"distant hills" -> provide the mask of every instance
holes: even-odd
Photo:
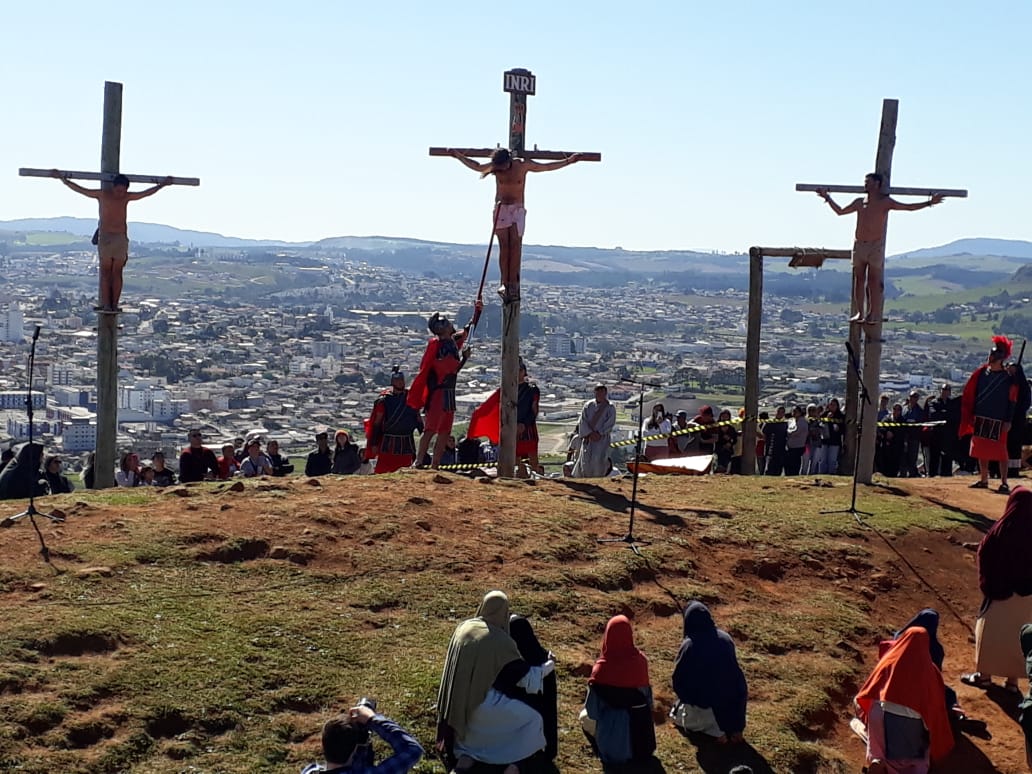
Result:
[[[151,244],[176,244],[197,247],[269,247],[292,246],[292,242],[260,240],[227,237],[217,233],[186,230],[166,225],[138,222],[131,222],[130,227],[131,235],[135,241]],[[78,236],[91,237],[97,224],[95,219],[67,217],[24,219],[0,221],[0,230],[36,232],[63,232]],[[311,243],[296,243],[303,247]]]
[[[936,258],[965,255],[976,256],[988,256],[1009,257],[1023,260],[1032,260],[1032,242],[1020,240],[1010,240],[986,238],[967,238],[958,240],[942,246],[922,249],[900,254],[901,257],[916,258]]]
[[[531,280],[556,284],[606,287],[633,281],[663,280],[693,290],[748,289],[748,255],[686,250],[640,251],[551,245],[524,245],[523,274]],[[485,246],[437,242],[394,236],[335,236],[311,242],[244,239],[215,233],[180,229],[168,225],[138,222],[130,223],[130,235],[138,245],[164,246],[175,245],[188,248],[291,251],[316,260],[335,260],[341,257],[417,274],[479,275],[483,266]],[[912,293],[919,290],[925,281],[933,281],[947,288],[970,288],[1007,282],[1021,267],[1032,264],[1032,241],[969,238],[888,257],[887,279]],[[80,249],[97,224],[94,219],[62,217],[0,221],[0,247],[14,251],[50,246],[60,251],[63,234]],[[771,293],[834,300],[848,297],[848,262],[832,261],[821,271],[788,269],[786,261],[769,261],[764,285]]]

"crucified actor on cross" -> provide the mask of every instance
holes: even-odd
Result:
[[[132,194],[128,192],[130,181],[125,175],[115,175],[110,188],[88,189],[70,180],[67,173],[53,168],[50,175],[64,183],[70,189],[84,196],[97,200],[99,207],[99,225],[96,237],[100,269],[100,281],[98,311],[116,312],[123,285],[123,269],[128,260],[129,242],[127,231],[127,204],[150,196],[175,182],[171,176],[160,183],[148,189]]]
[[[850,322],[875,324],[882,321],[884,289],[885,238],[888,214],[892,210],[914,211],[937,205],[943,201],[943,195],[935,193],[925,202],[906,204],[896,201],[883,192],[883,177],[877,173],[871,173],[865,176],[864,186],[866,193],[866,198],[857,198],[843,208],[831,198],[827,188],[819,188],[815,191],[831,208],[838,215],[857,213],[855,240],[852,253],[853,297],[857,312],[850,318]]]
[[[574,153],[562,160],[544,163],[516,158],[506,149],[497,148],[487,163],[481,164],[466,156],[458,149],[449,149],[449,154],[474,171],[481,173],[481,179],[494,174],[496,183],[495,208],[493,215],[494,231],[498,239],[501,282],[498,292],[504,301],[514,301],[520,298],[520,269],[523,233],[525,229],[526,212],[524,198],[527,173],[551,171],[566,167],[580,160],[582,154]]]

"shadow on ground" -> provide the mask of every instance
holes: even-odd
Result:
[[[562,479],[556,481],[579,494],[574,499],[588,501],[618,513],[629,513],[633,501],[623,493],[607,490],[594,484],[575,480]],[[678,511],[691,514],[700,518],[711,518],[715,517],[729,519],[734,515],[727,511],[704,509],[681,508],[663,509],[637,501],[635,512],[649,516],[651,521],[662,526],[686,526],[683,517],[670,511]]]
[[[696,748],[696,760],[702,771],[708,774],[725,774],[737,766],[748,766],[754,774],[776,774],[766,759],[747,742],[732,744],[721,744],[712,737],[704,734],[680,731]]]

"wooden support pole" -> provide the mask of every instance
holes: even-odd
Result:
[[[864,326],[863,373],[864,383],[871,397],[872,405],[866,408],[858,446],[860,456],[857,481],[870,485],[873,476],[877,426],[877,398],[880,388],[880,370],[883,322],[879,319]],[[890,186],[892,162],[895,144],[898,112],[898,100],[884,99],[875,170],[882,176],[883,186]],[[887,220],[882,240],[884,245],[887,232]]]
[[[516,457],[518,382],[520,311],[520,300],[503,303],[502,314],[502,326],[500,420],[500,439],[498,455],[498,477],[511,478],[515,476],[517,462]]]
[[[749,250],[750,264],[745,376],[745,421],[741,429],[743,435],[741,469],[742,474],[749,475],[756,473],[756,452],[757,417],[759,409],[759,379],[761,323],[762,319],[763,257],[761,248],[753,247]]]
[[[847,352],[845,402],[843,409],[846,421],[846,425],[844,437],[843,462],[840,472],[851,474],[854,469],[855,459],[857,452],[859,405],[859,379]],[[848,340],[852,349],[859,357],[861,337],[859,325],[849,324]],[[851,293],[850,318],[858,312],[859,308]],[[865,419],[867,411],[865,408]]]
[[[938,194],[944,197],[966,198],[969,192],[964,189],[943,189],[908,187],[892,188],[883,185],[882,190],[889,195],[928,196]],[[846,193],[865,194],[866,190],[863,186],[845,185],[796,184],[795,191],[806,192],[814,192],[820,189],[833,193]]]
[[[763,273],[764,257],[792,258],[790,265],[811,265],[806,262],[796,262],[802,258],[814,258],[822,262],[827,259],[851,259],[851,251],[822,248],[784,247],[754,247],[749,248],[750,272],[745,373],[745,401],[746,421],[743,426],[742,470],[743,474],[755,473],[755,445],[757,429],[756,420],[759,409],[759,393],[760,389],[759,372],[761,344]]]
[[[58,170],[68,179],[92,180],[110,184],[117,173],[101,173],[82,171]],[[165,176],[149,175],[125,174],[130,182],[154,184],[164,183],[169,179]],[[33,168],[19,168],[19,175],[25,177],[41,177],[48,178],[52,176],[52,170]],[[200,186],[199,178],[176,177],[172,175],[170,185]]]
[[[95,470],[95,488],[102,489],[114,486],[114,466],[117,454],[116,444],[117,434],[117,345],[118,315],[101,313],[98,317],[97,362],[97,408]],[[115,174],[119,171],[122,107],[122,83],[105,82],[101,158],[101,173]],[[102,187],[110,187],[110,182],[103,182]]]

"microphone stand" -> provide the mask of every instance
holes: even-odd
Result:
[[[40,459],[35,461],[36,470],[32,471],[32,477],[29,490],[29,502],[26,510],[0,521],[0,528],[8,528],[24,518],[28,518],[35,530],[40,541],[42,558],[46,563],[50,564],[50,552],[35,519],[36,516],[49,519],[53,522],[61,523],[65,521],[64,517],[39,511],[35,506],[35,493],[40,473],[39,464],[43,456],[40,454]],[[32,391],[35,362],[36,347],[41,328],[38,324],[32,337],[28,362],[28,386],[26,402],[26,408],[29,425],[29,458],[35,458],[34,425],[34,410],[32,396]]]
[[[643,432],[644,419],[643,414],[643,406],[645,386],[660,388],[662,385],[640,381],[621,379],[620,381],[638,385],[639,391],[638,409],[639,413],[639,423],[635,451],[635,462],[632,480],[632,491],[628,530],[626,535],[620,538],[598,538],[597,543],[626,543],[633,552],[640,556],[639,545],[650,545],[651,541],[642,540],[634,536],[633,528],[637,504],[638,474],[638,462],[642,456]]]
[[[858,357],[850,342],[846,340],[845,344],[848,353],[850,364],[854,371],[860,388],[860,407],[857,432],[855,442],[857,447],[855,451],[852,478],[852,494],[849,508],[836,510],[820,511],[822,515],[845,513],[850,513],[858,524],[863,525],[862,516],[873,516],[873,513],[856,509],[858,476],[860,457],[859,450],[866,405],[871,403],[869,392],[863,380]]]

